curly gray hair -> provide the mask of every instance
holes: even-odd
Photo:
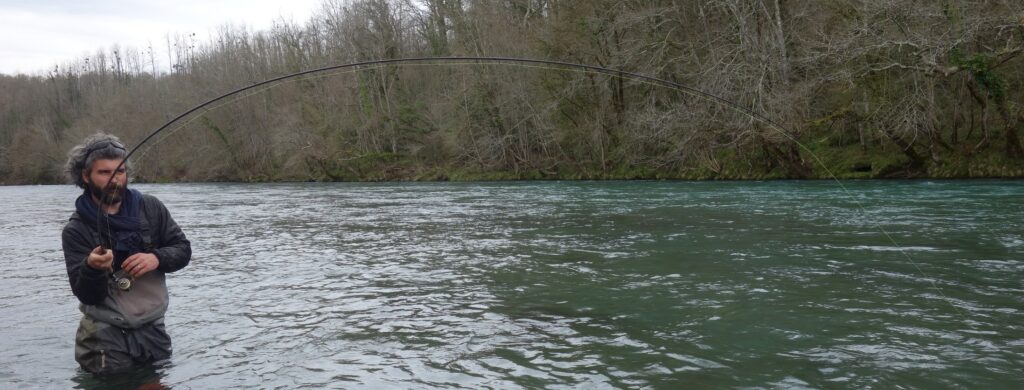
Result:
[[[82,173],[91,170],[94,162],[101,159],[110,159],[112,160],[123,159],[127,156],[128,152],[123,143],[115,136],[102,133],[97,133],[86,138],[83,143],[72,148],[68,154],[68,159],[65,165],[65,173],[71,182],[84,190],[88,186],[82,178]],[[126,169],[130,168],[130,163],[126,161],[124,165]]]

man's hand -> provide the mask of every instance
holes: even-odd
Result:
[[[101,246],[97,246],[89,255],[87,259],[87,265],[94,269],[104,271],[111,270],[112,268],[113,255],[112,251],[103,249]]]
[[[133,276],[137,278],[147,273],[156,269],[159,265],[159,260],[153,253],[136,253],[126,259],[123,263],[121,268]]]

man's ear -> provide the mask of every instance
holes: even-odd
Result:
[[[86,170],[84,170],[81,172],[81,176],[85,184],[91,184],[89,177],[88,171]]]

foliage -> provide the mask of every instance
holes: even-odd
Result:
[[[486,65],[380,66],[298,79],[219,105],[151,144],[136,160],[136,178],[149,181],[611,179],[735,179],[826,178],[829,170],[842,178],[1020,176],[1022,152],[1017,134],[1024,123],[1024,60],[1024,3],[1014,0],[973,3],[904,0],[610,1],[327,0],[317,14],[305,23],[280,22],[265,32],[224,25],[208,43],[191,34],[169,38],[164,48],[111,48],[36,75],[0,76],[0,184],[61,182],[60,168],[67,150],[89,133],[107,130],[134,144],[167,119],[219,93],[299,70],[371,59],[429,56],[511,56],[591,64],[664,78],[729,100],[773,120],[771,125],[701,96],[634,80],[567,69]]]

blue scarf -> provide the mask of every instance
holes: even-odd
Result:
[[[78,197],[75,203],[77,213],[79,217],[92,227],[98,227],[100,236],[108,239],[115,255],[115,270],[119,268],[121,263],[127,257],[144,250],[144,241],[142,237],[142,226],[140,216],[140,205],[141,193],[129,188],[124,193],[118,213],[105,215],[102,225],[96,222],[100,212],[98,206],[91,197],[88,191]]]

